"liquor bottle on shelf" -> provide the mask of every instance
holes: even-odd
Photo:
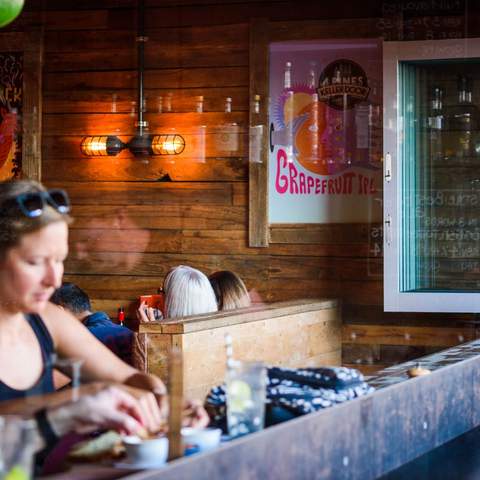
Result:
[[[204,97],[201,95],[195,97],[195,111],[198,113],[203,113],[203,111]]]
[[[315,74],[314,63],[310,68],[307,81],[307,85],[309,89],[314,90],[315,90]]]
[[[164,112],[168,113],[172,112],[172,107],[173,93],[169,92],[168,92],[165,98],[164,111]]]
[[[199,95],[194,97],[194,111],[199,114],[198,119],[199,124],[196,125],[191,131],[195,130],[192,136],[193,144],[193,161],[197,163],[205,163],[207,156],[207,126],[205,125],[204,112],[204,95]],[[211,129],[208,133],[209,135],[215,131]]]
[[[284,90],[286,90],[286,98],[284,110],[284,120],[286,132],[286,154],[288,163],[293,163],[294,159],[294,135],[293,131],[294,109],[294,93],[292,89],[292,63],[286,61],[284,73]]]
[[[251,121],[249,129],[249,161],[253,163],[262,163],[262,159],[261,155],[262,151],[263,125],[261,124],[260,115],[260,105],[261,95],[255,94],[251,103]]]
[[[292,63],[290,62],[286,62],[285,66],[284,75],[284,89],[288,90],[291,89],[291,73]]]
[[[232,98],[230,97],[226,97],[225,102],[225,109],[224,107],[225,113],[231,113],[232,111]]]
[[[240,133],[238,124],[233,121],[232,112],[232,97],[226,97],[224,106],[225,118],[226,122],[219,126],[218,143],[218,150],[223,153],[230,154],[238,153],[239,147],[239,137]]]
[[[260,104],[261,96],[257,94],[255,96],[254,94],[253,100],[251,103],[251,108],[253,113],[256,116],[260,114]]]
[[[112,99],[111,112],[113,113],[117,113],[117,102],[118,98],[117,94],[113,93],[112,95]]]
[[[458,94],[458,100],[456,105],[451,106],[448,110],[446,129],[448,133],[447,141],[445,147],[445,156],[447,159],[456,158],[462,160],[467,160],[471,157],[475,157],[480,155],[480,138],[479,134],[480,122],[480,109],[472,102],[472,78],[464,75],[459,75],[457,84]]]
[[[444,132],[443,98],[444,92],[442,88],[438,86],[434,86],[431,92],[431,96],[429,112],[427,123],[429,134],[430,156],[435,161],[442,159],[443,155],[442,144],[442,136]]]

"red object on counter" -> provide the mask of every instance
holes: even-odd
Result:
[[[124,324],[125,318],[125,314],[123,306],[118,309],[117,319],[118,323],[123,326]]]

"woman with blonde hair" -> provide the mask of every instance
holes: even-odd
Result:
[[[82,359],[82,380],[114,383],[148,390],[139,403],[132,401],[142,413],[142,420],[146,429],[153,432],[159,429],[165,420],[159,406],[166,406],[165,387],[158,377],[141,372],[123,362],[94,337],[69,313],[52,304],[49,300],[55,289],[61,285],[65,262],[68,252],[68,232],[70,204],[66,192],[58,189],[47,190],[38,182],[25,180],[13,182],[0,182],[0,401],[19,401],[33,395],[54,393],[52,357],[56,355],[59,359]],[[98,416],[93,407],[89,414],[93,424]],[[207,423],[204,418],[199,423]]]
[[[209,276],[209,280],[215,293],[216,298],[219,310],[233,310],[233,309],[249,307],[251,303],[250,297],[244,283],[238,275],[230,271],[217,271]]]

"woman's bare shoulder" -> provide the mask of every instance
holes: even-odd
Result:
[[[82,330],[82,325],[72,314],[60,307],[52,303],[48,303],[40,315],[41,317],[55,341],[57,340],[59,335],[64,332],[74,330],[72,331]]]

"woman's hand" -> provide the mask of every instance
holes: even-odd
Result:
[[[184,408],[182,414],[182,426],[187,427],[203,428],[207,426],[210,420],[208,415],[206,411],[198,400],[190,400],[185,402]]]
[[[163,318],[162,312],[158,309],[147,306],[146,302],[142,301],[139,307],[136,312],[137,319],[143,323],[147,323],[157,321]]]
[[[48,418],[55,432],[60,436],[71,431],[75,431],[79,433],[85,433],[100,428],[114,429],[127,434],[135,434],[147,428],[152,421],[142,402],[129,393],[117,387],[110,386],[98,392],[81,396],[77,401],[54,407],[47,412]]]
[[[148,401],[143,401],[148,411],[159,411],[159,419],[155,413],[153,416],[159,425],[156,429],[148,429],[153,432],[161,428],[166,424],[168,416],[168,400],[166,387],[160,379],[154,375],[141,372],[137,372],[126,380],[121,388],[126,388],[131,394],[136,396],[139,394],[144,395],[148,393]],[[131,392],[129,387],[135,387]]]

